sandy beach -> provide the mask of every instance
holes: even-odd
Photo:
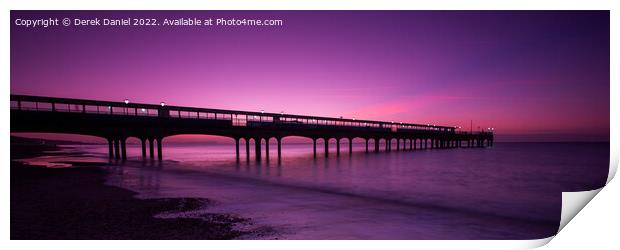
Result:
[[[191,218],[155,218],[156,215],[165,212],[189,212],[209,204],[209,199],[182,198],[168,199],[138,199],[133,192],[104,184],[105,169],[94,166],[79,166],[67,168],[49,168],[25,165],[14,160],[40,155],[43,151],[54,150],[56,146],[52,143],[41,144],[12,140],[11,151],[10,216],[11,240],[28,239],[232,239],[248,233],[234,229],[234,224],[248,220],[224,214],[200,214]]]

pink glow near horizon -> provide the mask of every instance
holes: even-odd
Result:
[[[472,119],[475,129],[494,127],[499,136],[538,135],[566,140],[574,136],[587,140],[604,140],[609,134],[609,12],[274,12],[206,12],[231,17],[254,16],[285,19],[284,27],[251,27],[204,30],[193,28],[114,29],[108,28],[61,29],[53,32],[11,26],[11,93],[120,101],[126,98],[138,103],[158,103],[162,101],[174,105],[289,113],[458,126],[468,131]],[[54,12],[12,12],[12,17],[60,15]],[[85,12],[84,16],[98,16],[93,12]],[[188,16],[177,12],[171,16]],[[190,12],[194,15],[206,15],[200,12]],[[166,12],[151,12],[163,16]]]

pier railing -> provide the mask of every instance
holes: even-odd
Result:
[[[426,131],[450,133],[455,133],[456,127],[438,126],[427,124],[420,124],[339,118],[276,113],[244,111],[175,106],[168,105],[163,102],[155,104],[132,103],[127,100],[120,102],[103,101],[79,99],[18,95],[11,95],[11,109],[29,111],[63,112],[131,116],[142,116],[187,119],[201,119],[230,120],[233,126],[271,126],[268,124],[275,124],[279,126],[334,127],[344,127],[365,129],[381,131],[389,130],[394,131]]]

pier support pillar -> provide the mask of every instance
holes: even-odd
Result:
[[[261,159],[261,139],[259,138],[254,138],[255,140],[255,155],[256,161],[260,161]]]
[[[315,159],[317,154],[316,145],[317,144],[316,141],[317,139],[315,138],[313,138],[313,155]]]
[[[158,138],[157,141],[157,148],[158,160],[160,160],[161,161],[163,159],[162,150],[163,152],[162,147],[163,146],[162,143],[163,138]]]
[[[397,141],[397,151],[400,151],[400,139],[396,139]]]
[[[114,157],[113,146],[113,141],[112,139],[108,139],[108,149],[109,157],[110,159]]]
[[[140,139],[141,141],[141,150],[142,158],[145,159],[146,159],[147,155],[146,154],[146,139],[142,138]]]
[[[351,156],[352,152],[352,138],[349,138],[349,153]]]
[[[369,146],[368,143],[369,140],[367,139],[365,139],[365,153],[368,153],[369,150],[368,147]]]
[[[281,158],[281,138],[276,138],[277,142],[277,148],[278,160],[282,159]]]
[[[154,139],[152,138],[150,139],[149,140],[149,146],[150,148],[149,147],[150,157],[152,159],[154,159]]]
[[[240,140],[239,138],[235,138],[235,149],[236,155],[236,159],[238,162],[240,158],[239,149],[239,140]]]
[[[385,143],[385,152],[388,152],[389,151],[389,147],[391,143],[391,140],[387,140],[386,138]]]
[[[325,153],[325,157],[328,157],[329,151],[329,140],[330,139],[326,138],[324,140]]]
[[[249,138],[245,138],[246,148],[246,159],[249,163],[250,156],[250,153]]]
[[[269,158],[269,138],[265,138],[265,143],[266,159],[268,162]]]
[[[375,153],[379,152],[379,139],[375,138],[374,142],[375,144]]]
[[[123,160],[126,160],[127,159],[126,150],[126,139],[124,138],[119,140],[122,140],[120,141],[121,147],[121,156]]]
[[[336,139],[337,145],[336,144],[337,152],[337,156],[340,156],[340,139],[338,139],[340,138]]]
[[[114,142],[115,158],[118,159],[120,158],[120,151],[119,140],[117,139],[115,139]]]

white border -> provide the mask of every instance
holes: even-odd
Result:
[[[34,1],[2,1],[3,9],[0,16],[5,22],[0,27],[3,34],[2,47],[5,55],[0,73],[5,82],[2,86],[1,103],[9,104],[10,83],[9,70],[10,61],[9,26],[9,9],[45,9],[54,10],[107,9],[111,10],[134,9],[174,10],[179,9],[232,9],[277,10],[300,9],[318,10],[333,9],[375,10],[396,9],[420,9],[427,10],[444,9],[485,10],[506,9],[529,10],[537,9],[558,10],[611,10],[611,27],[618,27],[619,15],[614,15],[618,1],[608,0],[506,0],[502,1],[484,0],[455,0],[431,1],[411,0],[389,1],[337,0],[318,0],[301,2],[293,0],[247,0],[203,1],[199,3],[181,0],[169,1],[140,1],[112,0],[95,3],[91,1],[53,1],[38,0]],[[8,164],[9,160],[9,108],[0,109],[0,115],[4,121],[0,125],[3,131],[4,140],[0,142],[0,154],[5,164],[0,173],[3,187],[0,191],[2,205],[0,211],[2,224],[0,231],[5,249],[42,248],[50,248],[77,249],[84,248],[108,250],[112,247],[134,248],[143,247],[161,249],[200,247],[244,248],[297,249],[314,249],[320,247],[347,248],[407,248],[416,247],[438,249],[501,249],[535,247],[545,243],[550,239],[535,241],[302,241],[283,241],[279,242],[263,241],[232,241],[228,242],[216,241],[212,242],[200,241],[106,241],[97,243],[84,241],[62,241],[6,242],[9,238],[9,182]],[[618,184],[610,183],[593,202],[582,211],[548,247],[555,249],[582,249],[593,244],[601,247],[617,245],[614,241],[619,221],[617,217],[619,190]],[[610,150],[611,156],[609,182],[615,173],[618,165],[618,148],[620,136],[616,128],[620,125],[618,107],[618,100],[613,98],[619,96],[618,75],[611,71],[611,133]],[[611,69],[617,68],[618,51],[613,45],[618,43],[618,31],[611,28]]]

